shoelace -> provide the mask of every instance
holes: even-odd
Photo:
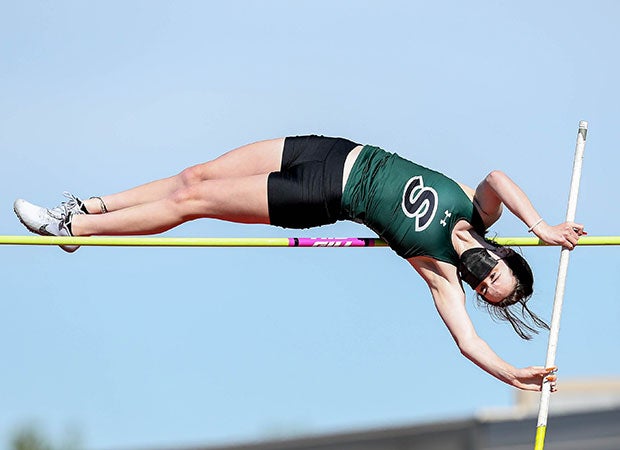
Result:
[[[70,220],[71,215],[76,214],[81,214],[81,201],[77,197],[66,191],[62,194],[69,200],[63,202],[59,205],[53,208],[48,209],[49,214],[57,219],[65,222]]]

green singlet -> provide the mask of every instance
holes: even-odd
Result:
[[[365,146],[353,166],[343,193],[342,206],[346,218],[363,223],[377,233],[400,257],[428,256],[438,260],[457,265],[459,259],[451,241],[452,230],[458,221],[464,220],[471,224],[479,234],[484,235],[484,225],[478,212],[469,198],[456,182],[444,175],[404,159],[397,155],[372,146]]]

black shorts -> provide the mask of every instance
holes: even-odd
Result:
[[[312,136],[285,137],[281,168],[280,172],[272,172],[268,178],[268,205],[271,224],[288,228],[307,228],[334,223],[343,218],[341,210],[343,168],[347,155],[359,144],[340,138]]]

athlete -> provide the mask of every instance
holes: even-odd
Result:
[[[527,262],[512,249],[499,246],[485,239],[485,231],[499,219],[504,205],[544,242],[573,249],[585,228],[571,221],[550,227],[539,215],[523,191],[502,171],[492,171],[474,190],[434,171],[373,146],[361,145],[345,139],[316,136],[297,136],[257,142],[231,151],[212,161],[190,167],[171,177],[155,181],[115,194],[81,200],[68,193],[68,200],[49,210],[20,199],[14,202],[15,212],[24,225],[34,233],[59,236],[142,235],[161,233],[185,222],[200,218],[215,218],[232,222],[269,224],[291,228],[306,228],[347,220],[359,221],[377,233],[397,254],[406,259],[427,283],[439,313],[463,355],[491,375],[508,384],[524,390],[540,390],[545,379],[555,391],[555,368],[534,367],[516,368],[499,357],[477,334],[465,308],[464,280],[477,293],[478,299],[494,316],[508,321],[522,338],[529,340],[537,328],[549,328],[525,305],[533,292],[533,276]],[[61,245],[65,251],[74,252],[78,245]]]

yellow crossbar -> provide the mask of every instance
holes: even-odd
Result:
[[[0,235],[0,245],[62,245],[105,246],[168,247],[309,247],[357,247],[361,246],[380,247],[386,247],[385,241],[375,238],[329,238],[321,239],[299,238],[300,241],[306,240],[314,242],[312,245],[292,244],[295,238],[201,238],[179,237],[130,237],[126,236],[118,237],[73,237],[5,235]],[[620,236],[582,236],[579,240],[579,246],[607,246],[620,245]],[[497,237],[492,240],[502,245],[513,246],[547,246],[537,238],[533,237]],[[350,241],[364,241],[367,245],[346,244]]]

